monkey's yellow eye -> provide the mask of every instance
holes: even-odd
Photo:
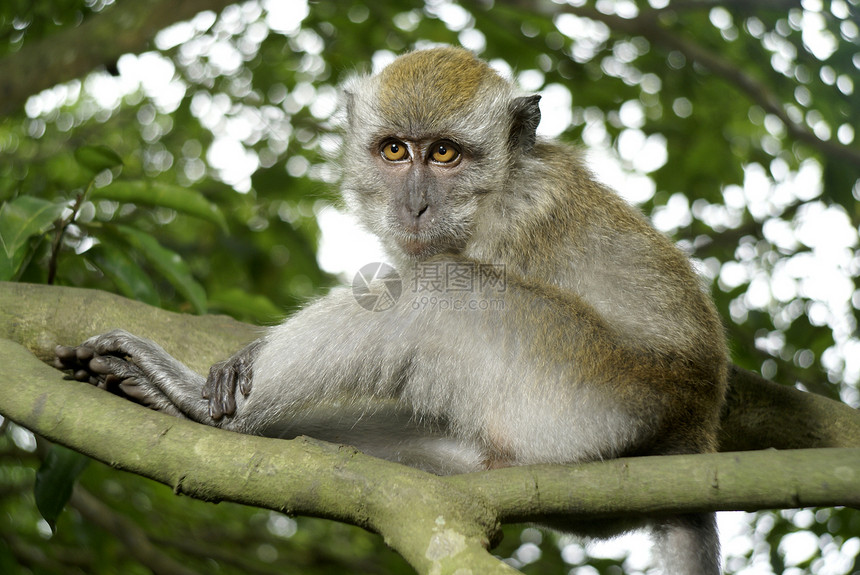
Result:
[[[385,159],[391,161],[399,161],[405,159],[408,151],[406,145],[398,141],[387,141],[382,148],[382,154]]]
[[[436,162],[441,163],[448,163],[452,162],[458,158],[460,154],[459,150],[454,145],[449,142],[440,142],[433,145],[431,153],[431,159]]]

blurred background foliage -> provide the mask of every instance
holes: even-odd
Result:
[[[166,308],[194,313],[220,313],[267,325],[379,255],[352,251],[357,242],[337,212],[337,84],[352,72],[376,70],[402,51],[436,42],[465,45],[530,91],[543,93],[541,133],[584,145],[597,174],[638,206],[690,253],[711,288],[724,319],[735,363],[774,379],[859,406],[860,342],[857,338],[860,200],[860,99],[855,92],[860,64],[858,0],[634,0],[388,1],[254,0],[222,8],[225,2],[185,0],[201,12],[188,22],[172,22],[127,55],[97,59],[104,46],[78,30],[128,9],[132,0],[5,0],[0,6],[0,172],[0,279],[105,289]],[[48,448],[28,432],[4,420],[0,437],[0,573],[400,573],[410,569],[376,537],[352,527],[224,504],[213,505],[176,496],[164,486],[92,462],[80,475],[80,489],[53,528],[36,511],[32,484]],[[843,508],[721,516],[727,573],[860,574],[860,514]],[[527,573],[640,573],[652,568],[632,539],[597,546],[513,526],[496,552]],[[49,90],[33,88],[46,79],[39,65],[9,76],[16,64],[69,58],[96,53],[92,72],[77,78],[49,77]],[[101,30],[134,45],[133,32]],[[146,0],[156,12],[170,2]]]

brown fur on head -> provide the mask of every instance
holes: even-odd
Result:
[[[445,116],[458,115],[477,100],[477,94],[482,87],[499,87],[505,84],[504,80],[487,64],[465,49],[453,47],[442,47],[411,52],[395,60],[379,74],[380,95],[379,99],[380,111],[393,120],[408,112],[413,121],[422,124],[438,124]]]

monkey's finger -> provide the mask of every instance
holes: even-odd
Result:
[[[119,390],[125,395],[134,400],[145,405],[149,405],[151,403],[152,391],[145,386],[140,384],[138,380],[134,378],[128,378],[120,381],[118,385]]]
[[[83,369],[75,370],[72,376],[76,381],[92,383],[92,374],[88,371]]]
[[[224,411],[224,407],[220,399],[220,395],[216,389],[214,383],[213,376],[211,373],[204,387],[203,398],[208,399],[209,407],[209,416],[215,420],[220,420],[225,415]]]
[[[240,391],[244,397],[248,397],[250,393],[251,389],[252,378],[252,374],[250,368],[241,374],[238,380],[238,386]]]
[[[95,374],[103,376],[114,375],[124,379],[129,379],[143,376],[141,370],[124,359],[113,356],[106,356],[96,355],[88,364],[89,370]]]
[[[221,407],[225,415],[231,415],[235,413],[236,408],[235,397],[235,393],[237,385],[238,374],[235,365],[228,369],[221,372],[219,380],[220,386],[220,399]]]
[[[112,373],[104,376],[100,382],[99,387],[118,395],[122,395],[122,391],[120,386],[123,381],[125,381],[122,377]]]
[[[233,365],[223,365],[215,366],[211,369],[205,385],[206,390],[206,395],[209,400],[209,407],[210,417],[216,420],[220,419],[226,415],[232,415],[235,411],[235,401],[234,396],[236,383]]]
[[[210,400],[209,405],[209,412],[210,418],[217,421],[223,418],[224,414],[223,410],[219,404]]]
[[[76,356],[75,348],[73,347],[59,345],[56,346],[54,351],[55,355],[53,363],[54,367],[61,370],[75,370],[80,369],[81,365]]]
[[[225,392],[221,396],[221,402],[222,410],[225,415],[233,415],[236,409],[235,396],[235,382],[229,386],[233,389]]]
[[[78,347],[78,349],[89,350],[95,354],[100,355],[134,355],[130,352],[143,340],[123,330],[112,330],[112,331],[92,337],[87,340]]]
[[[74,348],[75,357],[80,363],[84,364],[93,358],[94,354],[93,348],[83,345]]]
[[[232,415],[235,410],[235,403],[231,402],[232,397],[218,393],[209,399],[209,406],[210,416],[212,419],[219,420],[226,415]]]
[[[151,409],[179,417],[185,417],[180,410],[176,408],[166,396],[161,391],[154,387],[145,380],[130,378],[121,381],[118,386],[118,391],[122,394],[136,402]]]
[[[68,363],[58,357],[55,357],[52,364],[56,369],[61,370],[72,370],[77,366],[73,363]]]
[[[57,345],[54,351],[56,359],[63,362],[67,362],[72,361],[76,359],[75,348],[69,346]]]
[[[250,394],[251,388],[253,359],[244,355],[235,368],[235,386],[237,387],[244,397],[246,397]]]
[[[177,417],[183,418],[187,418],[162,392],[145,381],[138,379],[126,379],[119,384],[118,389],[122,394],[136,402],[151,409]]]

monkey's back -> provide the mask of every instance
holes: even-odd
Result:
[[[682,435],[693,438],[701,434],[683,430],[687,426],[705,429],[705,438],[695,450],[714,450],[718,413],[724,396],[728,356],[720,319],[706,289],[690,263],[689,258],[639,212],[592,175],[577,148],[556,142],[539,142],[530,157],[523,157],[505,189],[487,199],[491,213],[506,220],[503,233],[483,231],[478,220],[469,255],[481,260],[505,264],[507,271],[537,284],[543,283],[575,294],[602,318],[622,344],[641,351],[641,362],[625,368],[650,380],[649,389],[668,398],[679,412],[672,419]],[[647,405],[654,397],[636,397],[642,390],[621,387],[620,394],[629,389],[631,403]],[[659,369],[655,362],[669,369]]]

